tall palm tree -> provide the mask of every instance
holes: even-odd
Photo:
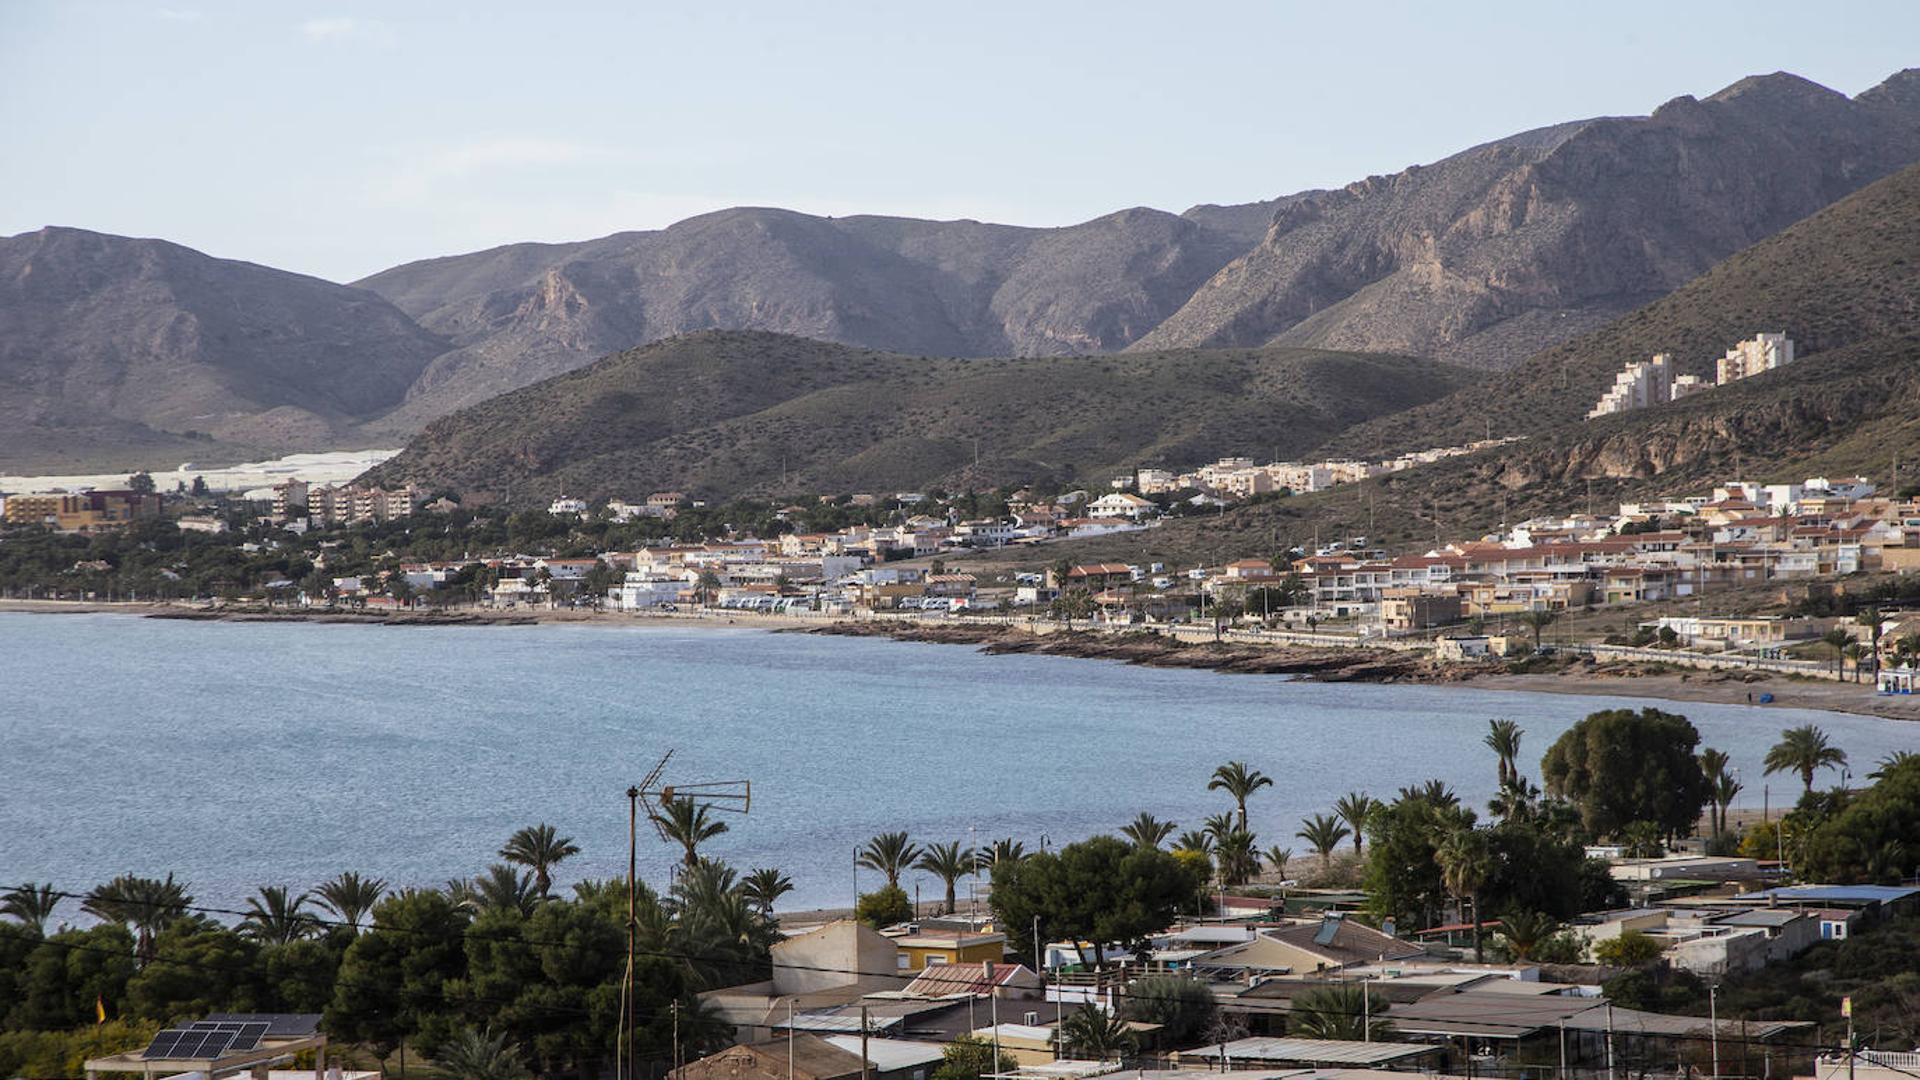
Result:
[[[310,898],[310,893],[292,894],[288,888],[281,886],[262,886],[247,902],[247,912],[240,924],[241,931],[254,939],[268,944],[283,945],[318,933],[319,925],[303,911]]]
[[[1255,792],[1264,787],[1272,787],[1273,780],[1258,770],[1249,768],[1244,762],[1230,761],[1224,765],[1217,767],[1207,785],[1207,790],[1223,790],[1235,801],[1240,827],[1244,831],[1247,827],[1247,800]]]
[[[1268,848],[1261,856],[1269,868],[1277,878],[1282,879],[1286,878],[1286,868],[1293,855],[1292,850],[1276,844]]]
[[[363,878],[355,872],[343,872],[333,879],[318,886],[314,892],[318,905],[348,926],[355,934],[359,931],[361,921],[369,915],[386,890],[386,882],[379,878]]]
[[[1703,749],[1697,758],[1708,782],[1710,821],[1711,834],[1717,837],[1727,828],[1727,810],[1732,800],[1742,788],[1733,776],[1730,766],[1730,758],[1725,752],[1710,747]]]
[[[966,875],[974,859],[974,852],[957,841],[944,844],[931,844],[926,847],[915,864],[916,868],[940,878],[945,887],[945,913],[952,914],[957,910],[956,884],[958,879]]]
[[[552,882],[551,869],[565,859],[579,853],[580,849],[571,838],[559,836],[553,826],[544,823],[523,828],[514,833],[497,854],[509,863],[527,867],[532,871],[535,889],[542,900],[549,898]]]
[[[1869,653],[1866,646],[1859,642],[1851,642],[1843,648],[1842,652],[1844,657],[1851,662],[1854,676],[1853,680],[1857,683],[1861,681],[1864,666],[1863,661]]]
[[[1524,730],[1514,721],[1509,719],[1494,719],[1489,722],[1490,730],[1483,740],[1484,744],[1495,752],[1498,758],[1498,782],[1504,785],[1519,777],[1517,762]]]
[[[1178,828],[1175,823],[1161,820],[1146,812],[1142,812],[1131,822],[1121,829],[1121,834],[1137,847],[1157,849]]]
[[[1798,773],[1803,780],[1804,790],[1811,793],[1814,774],[1820,768],[1841,768],[1847,764],[1847,756],[1844,751],[1831,745],[1825,731],[1814,725],[1809,725],[1783,730],[1780,742],[1771,747],[1764,758],[1765,773],[1770,775],[1777,772]]]
[[[136,956],[143,965],[152,959],[155,936],[184,915],[192,900],[185,883],[176,883],[170,872],[164,880],[123,875],[91,890],[82,904],[82,911],[106,922],[124,923],[134,930],[136,938]]]
[[[747,898],[765,915],[771,915],[772,909],[780,897],[793,890],[795,886],[789,877],[776,868],[755,868],[748,873],[742,882],[742,889]]]
[[[1316,813],[1312,818],[1303,820],[1301,829],[1295,834],[1314,848],[1321,858],[1323,872],[1330,870],[1332,852],[1349,836],[1349,829],[1336,817]]]
[[[1477,896],[1492,872],[1492,859],[1485,836],[1469,828],[1459,828],[1450,833],[1436,849],[1435,860],[1440,866],[1443,887],[1461,904],[1472,904],[1472,934],[1476,964],[1482,961],[1481,916]]]
[[[1137,1045],[1133,1031],[1117,1013],[1111,1013],[1089,1002],[1083,1002],[1077,1010],[1065,1018],[1060,1027],[1060,1035],[1067,1050],[1080,1059],[1105,1061],[1123,1058],[1133,1053]]]
[[[1877,671],[1880,666],[1881,644],[1886,618],[1878,608],[1868,608],[1856,615],[1856,623],[1870,629],[1870,654],[1873,660],[1873,669]]]
[[[1380,806],[1379,802],[1365,792],[1349,792],[1334,803],[1333,811],[1345,822],[1351,831],[1355,853],[1360,854],[1363,850],[1363,836],[1367,822]]]
[[[1515,911],[1502,916],[1500,922],[1500,935],[1506,941],[1508,951],[1512,959],[1518,961],[1532,960],[1535,950],[1558,930],[1558,925],[1549,915],[1537,912]]]
[[[883,874],[889,887],[898,888],[901,875],[914,864],[921,851],[918,845],[911,842],[905,830],[875,835],[860,852],[856,862],[859,867],[875,870]]]
[[[30,883],[10,888],[0,895],[0,914],[13,918],[44,935],[47,923],[62,899],[51,884],[36,884]]]
[[[691,797],[682,796],[665,800],[658,810],[649,812],[670,841],[682,846],[684,865],[691,867],[699,861],[698,848],[700,844],[729,831],[728,825],[714,817],[708,805],[700,803]]]
[[[1837,677],[1843,674],[1842,663],[1846,647],[1853,642],[1852,634],[1844,629],[1837,626],[1828,630],[1821,638],[1822,642],[1834,650],[1835,660],[1835,671]]]

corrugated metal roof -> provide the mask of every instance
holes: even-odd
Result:
[[[1311,1065],[1331,1064],[1372,1066],[1435,1053],[1439,1048],[1422,1044],[1286,1038],[1250,1037],[1227,1043],[1223,1049],[1230,1060],[1296,1063]],[[1218,1059],[1221,1047],[1207,1048],[1206,1057]]]
[[[866,1042],[866,1057],[878,1071],[887,1072],[923,1066],[943,1061],[944,1044],[914,1040],[883,1038],[868,1038]],[[861,1054],[861,1038],[857,1035],[835,1035],[825,1037],[824,1042],[857,1057]]]

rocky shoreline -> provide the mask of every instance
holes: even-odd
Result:
[[[804,631],[813,634],[860,637],[882,637],[901,641],[973,646],[992,655],[1025,654],[1113,660],[1140,666],[1201,669],[1244,674],[1281,674],[1319,682],[1356,682],[1439,681],[1446,677],[1444,667],[1419,654],[1387,649],[1323,648],[1182,642],[1147,631],[1128,633],[1062,632],[1039,634],[992,626],[923,626],[901,621],[870,620],[857,622],[838,622]]]
[[[145,612],[144,617],[164,620],[269,623],[294,622],[390,626],[469,626],[534,625],[541,621],[529,615],[468,612],[417,612],[393,613],[326,610],[308,611],[246,607],[210,607],[206,608],[167,608]]]

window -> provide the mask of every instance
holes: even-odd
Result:
[[[908,954],[904,953],[898,953],[896,959],[897,970],[908,970],[910,967],[910,958]]]
[[[925,966],[930,967],[944,965],[948,963],[947,957],[939,955],[928,955],[925,961]]]

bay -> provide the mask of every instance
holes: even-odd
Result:
[[[750,778],[753,808],[706,849],[738,867],[779,866],[797,883],[786,909],[850,903],[855,848],[875,833],[905,828],[919,841],[1019,839],[1032,849],[1116,829],[1143,809],[1192,829],[1230,803],[1204,786],[1215,765],[1240,758],[1277,779],[1249,807],[1259,840],[1307,853],[1298,822],[1352,789],[1389,797],[1396,788],[1439,776],[1477,807],[1493,792],[1495,760],[1481,742],[1489,717],[1515,718],[1526,730],[1522,764],[1533,776],[1550,741],[1589,711],[1659,702],[1424,686],[1322,684],[1041,656],[988,656],[967,648],[688,626],[379,627],[309,623],[186,622],[124,615],[0,615],[0,884],[45,880],[77,893],[118,873],[177,874],[203,904],[234,909],[260,884],[308,888],[346,869],[382,877],[394,885],[434,885],[482,871],[515,828],[549,821],[584,849],[555,875],[561,884],[625,872],[627,788],[670,748],[669,782]],[[1784,726],[1818,722],[1850,756],[1857,776],[1890,751],[1920,746],[1920,729],[1896,720],[1799,710],[1680,702],[1709,744],[1730,752],[1754,806],[1770,784],[1775,806],[1794,797],[1797,780],[1762,776],[1761,758]],[[675,855],[642,824],[640,872],[663,888]],[[915,874],[924,896],[938,895],[938,881]]]

